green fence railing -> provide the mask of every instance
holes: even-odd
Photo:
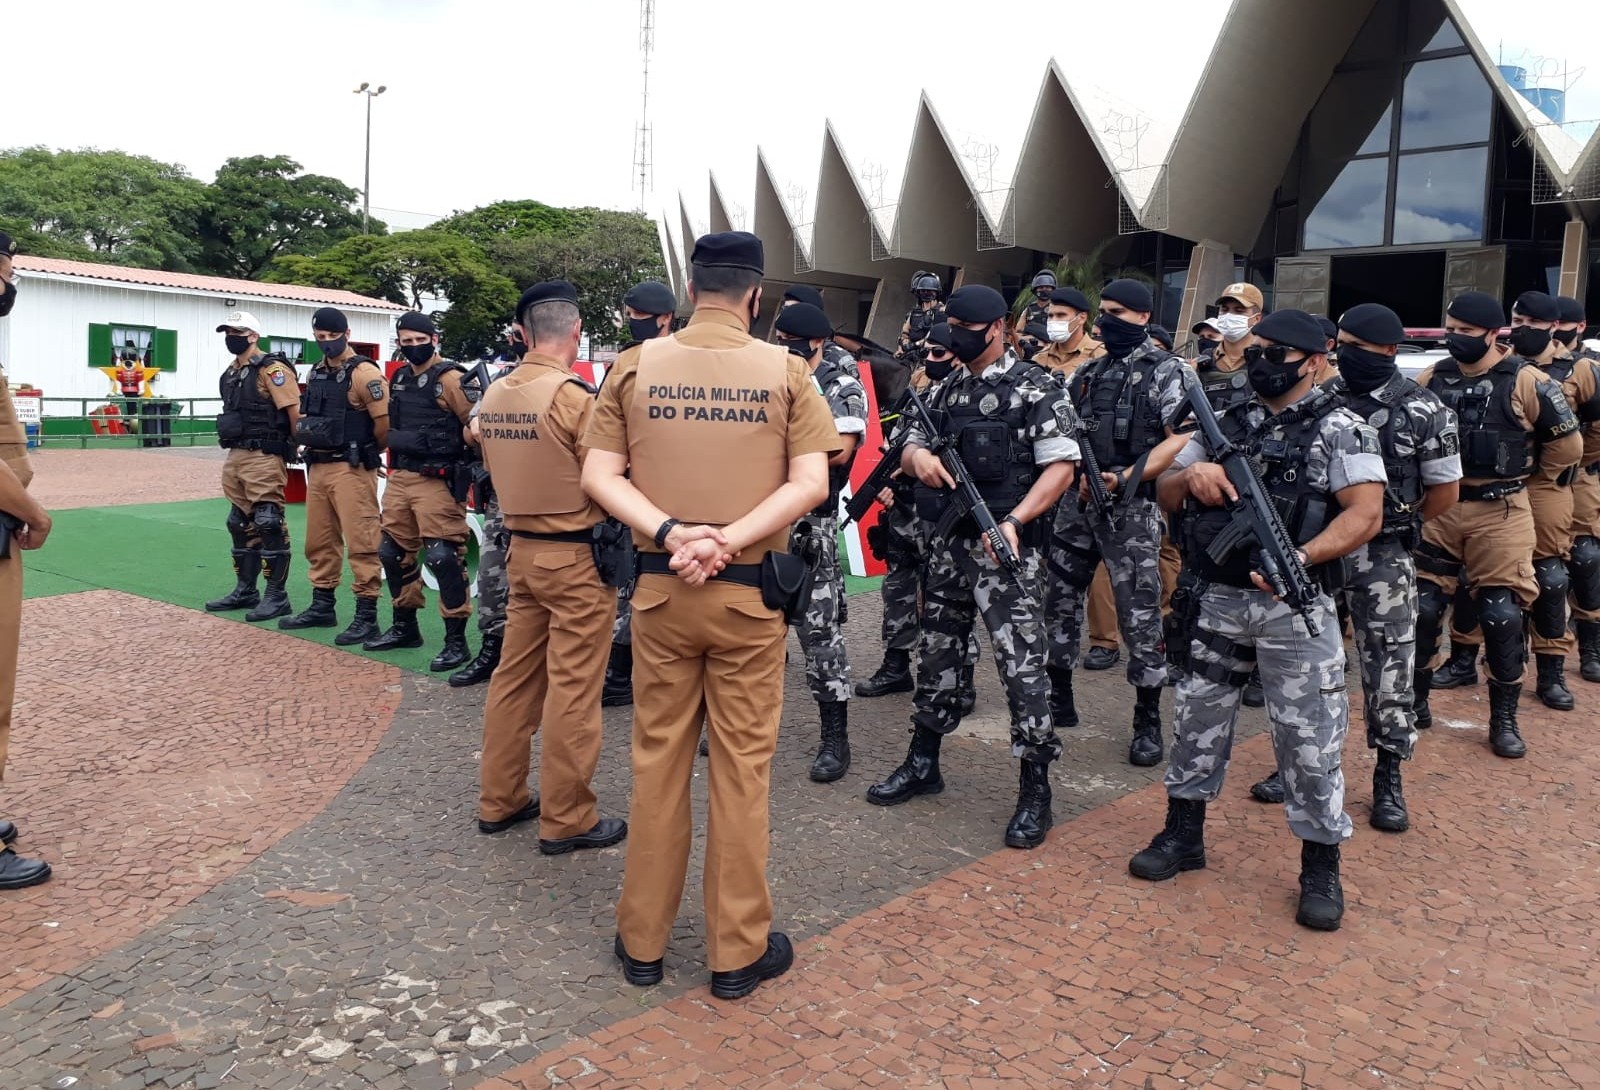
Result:
[[[220,398],[72,398],[42,397],[42,418],[39,425],[39,441],[43,446],[92,447],[142,447],[212,445],[216,443],[215,417],[221,406]]]

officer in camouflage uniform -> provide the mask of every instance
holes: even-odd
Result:
[[[1069,499],[1058,507],[1051,539],[1049,564],[1050,676],[1054,717],[1065,725],[1077,720],[1071,674],[1079,659],[1087,589],[1102,559],[1109,571],[1122,636],[1131,651],[1126,677],[1137,693],[1129,762],[1150,767],[1162,759],[1160,700],[1167,673],[1162,641],[1160,549],[1165,531],[1164,518],[1156,502],[1153,482],[1187,441],[1170,427],[1182,404],[1190,370],[1182,360],[1153,344],[1147,329],[1153,302],[1149,288],[1137,281],[1122,279],[1111,282],[1100,294],[1100,328],[1105,354],[1076,369],[1066,382],[1074,408],[1084,420],[1116,512],[1108,522],[1088,503]]]
[[[920,483],[915,499],[929,549],[911,743],[904,763],[868,791],[869,802],[887,806],[943,790],[938,760],[941,739],[959,724],[957,684],[975,611],[984,619],[1011,714],[1012,751],[1021,761],[1018,803],[1004,835],[1007,846],[1029,849],[1042,843],[1053,822],[1048,766],[1062,751],[1051,718],[1045,661],[1047,636],[1040,610],[1043,524],[1035,521],[1047,513],[1071,481],[1079,451],[1071,433],[1076,421],[1058,381],[1045,369],[1018,360],[1004,347],[1006,308],[1003,297],[989,286],[969,285],[951,294],[946,310],[954,355],[966,366],[941,383],[930,407],[943,413],[941,427],[963,457],[975,484],[1021,559],[1021,581],[996,563],[970,520],[958,521],[945,536],[933,533],[953,483],[919,424],[912,424],[902,464]]]
[[[1128,866],[1134,876],[1155,881],[1205,866],[1204,821],[1207,803],[1219,796],[1229,759],[1240,693],[1255,664],[1265,687],[1274,751],[1285,782],[1289,828],[1303,843],[1297,921],[1304,926],[1329,931],[1339,927],[1344,905],[1339,875],[1339,845],[1353,830],[1344,809],[1341,751],[1348,725],[1343,649],[1334,603],[1326,590],[1312,598],[1310,621],[1269,594],[1244,547],[1216,562],[1200,547],[1185,554],[1200,576],[1199,613],[1190,650],[1190,669],[1178,685],[1173,754],[1165,780],[1169,797],[1166,827]],[[1327,586],[1337,581],[1341,559],[1373,536],[1382,524],[1385,475],[1377,435],[1316,382],[1327,360],[1326,338],[1312,315],[1285,309],[1261,319],[1246,364],[1255,398],[1221,418],[1223,434],[1249,454],[1309,573]],[[1180,452],[1158,487],[1166,509],[1189,506],[1185,525],[1191,544],[1214,539],[1232,517],[1222,504],[1237,497],[1222,468],[1210,461],[1202,439],[1195,438]]]
[[[1406,337],[1401,319],[1386,306],[1369,303],[1350,308],[1338,322],[1338,375],[1325,388],[1377,432],[1387,475],[1383,526],[1377,535],[1346,558],[1342,596],[1348,604],[1361,670],[1368,748],[1377,750],[1369,824],[1380,830],[1402,832],[1410,826],[1402,790],[1400,762],[1411,758],[1417,738],[1413,702],[1417,588],[1411,551],[1419,541],[1423,520],[1438,516],[1456,503],[1461,471],[1457,424],[1454,414],[1433,395],[1399,372],[1394,351]],[[1283,803],[1282,775],[1276,772],[1250,790],[1259,801]]]
[[[946,307],[938,301],[943,286],[938,276],[925,270],[919,270],[912,277],[912,293],[915,301],[904,322],[899,336],[895,358],[913,369],[913,381],[922,386],[921,373],[927,333],[933,325],[946,320]]]
[[[842,369],[859,381],[859,364],[855,357],[832,338],[832,330],[830,322],[830,335],[823,345],[823,362]],[[797,284],[788,286],[780,304],[780,310],[796,303],[807,303],[826,314],[821,291],[809,285]]]

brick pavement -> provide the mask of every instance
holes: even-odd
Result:
[[[221,495],[220,470],[225,451],[213,446],[158,448],[148,450],[43,448],[30,452],[36,475],[30,491],[47,510],[146,503],[160,503],[209,498]]]

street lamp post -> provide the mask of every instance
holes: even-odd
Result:
[[[372,91],[368,82],[364,82],[353,92],[366,95],[366,127],[363,199],[363,235],[368,233],[370,210],[370,171],[371,149],[371,118],[372,100],[386,91],[386,85],[381,85]]]

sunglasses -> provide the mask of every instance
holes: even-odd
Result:
[[[1271,365],[1279,366],[1292,362],[1296,363],[1303,362],[1305,355],[1301,350],[1285,345],[1276,344],[1264,346],[1257,345],[1247,348],[1244,352],[1244,357],[1247,362],[1253,362],[1263,359]],[[1300,359],[1290,360],[1288,357],[1291,352],[1300,353]]]

